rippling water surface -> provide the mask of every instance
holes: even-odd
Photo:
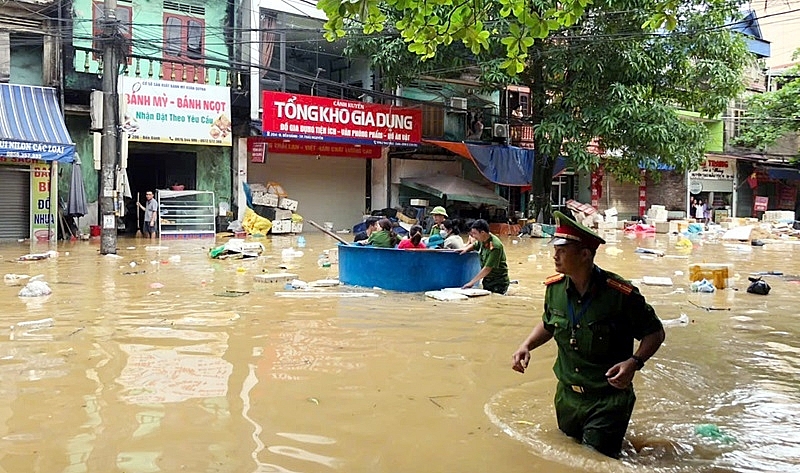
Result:
[[[446,303],[411,295],[373,290],[379,298],[280,298],[283,284],[254,283],[254,275],[280,271],[283,264],[305,281],[337,276],[337,267],[318,268],[320,252],[334,246],[327,236],[311,233],[300,257],[282,260],[283,249],[297,245],[294,236],[263,240],[267,250],[259,260],[211,260],[206,256],[210,243],[163,242],[161,248],[147,248],[148,240],[120,240],[119,257],[99,256],[97,241],[59,244],[58,259],[21,263],[13,260],[23,254],[48,250],[25,243],[0,243],[0,274],[40,275],[54,292],[43,298],[20,298],[17,284],[0,286],[0,471],[25,472],[349,472],[451,471],[554,472],[788,472],[800,469],[800,341],[800,283],[800,247],[786,243],[754,248],[738,244],[706,243],[681,254],[667,235],[646,239],[625,239],[598,252],[597,264],[634,280],[647,276],[673,277],[674,287],[639,286],[665,321],[687,315],[688,325],[668,324],[666,344],[635,380],[638,398],[622,461],[608,460],[566,439],[557,429],[553,409],[555,348],[551,343],[534,352],[531,368],[524,376],[510,370],[510,355],[542,315],[543,279],[554,272],[549,249],[542,240],[504,237],[513,284],[510,294]],[[688,294],[688,264],[695,262],[731,262],[736,274],[733,288],[713,294]],[[784,276],[767,276],[773,292],[763,297],[745,293],[749,272],[780,271]],[[636,254],[636,247],[663,249],[666,257]],[[24,322],[49,318],[54,322],[26,328]],[[375,268],[409,278],[402,268]]]

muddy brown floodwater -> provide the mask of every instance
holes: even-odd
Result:
[[[492,296],[460,302],[437,302],[422,295],[376,291],[378,298],[289,299],[276,296],[284,284],[255,283],[253,275],[279,270],[284,249],[293,246],[304,254],[285,263],[305,281],[337,276],[337,265],[323,269],[316,263],[321,252],[334,246],[330,237],[308,232],[305,247],[298,249],[296,236],[263,240],[267,250],[260,260],[209,260],[209,243],[164,241],[162,249],[146,248],[146,239],[119,240],[119,257],[98,256],[98,241],[59,243],[57,259],[22,263],[13,261],[21,255],[48,250],[25,243],[0,243],[0,274],[42,275],[54,292],[43,298],[18,298],[20,286],[0,284],[0,472],[112,472],[505,472],[791,472],[800,470],[800,342],[797,336],[800,325],[800,246],[778,242],[761,247],[708,242],[682,255],[669,237],[626,239],[620,233],[616,256],[600,247],[597,264],[635,280],[647,275],[672,277],[674,287],[638,285],[663,320],[688,316],[688,325],[668,324],[666,344],[634,380],[638,397],[623,461],[608,460],[573,443],[557,431],[553,409],[555,347],[551,343],[534,352],[530,370],[523,376],[510,369],[510,356],[542,314],[543,279],[554,272],[546,240],[504,237],[513,284],[509,296]],[[687,275],[689,262],[732,263],[735,288],[708,294],[689,294]],[[764,297],[745,293],[749,272],[780,271],[784,276],[767,276],[773,292]],[[636,247],[663,248],[665,257],[635,253]],[[17,323],[53,318],[37,328]],[[409,278],[401,268],[375,268]],[[711,436],[696,435],[696,428],[710,429]]]

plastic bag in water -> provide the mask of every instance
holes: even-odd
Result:
[[[23,287],[19,294],[19,297],[38,297],[47,295],[52,294],[52,291],[46,282],[39,280],[35,280],[30,282],[24,287]]]
[[[695,432],[698,436],[714,440],[718,440],[724,443],[729,444],[735,442],[735,438],[729,435],[724,432],[717,426],[713,424],[700,424],[695,427]]]

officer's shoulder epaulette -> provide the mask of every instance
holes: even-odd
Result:
[[[565,276],[564,274],[558,273],[557,273],[545,279],[544,282],[545,285],[550,285],[557,282],[561,281]]]
[[[627,283],[627,282],[612,278],[607,278],[606,282],[608,286],[626,295],[630,295],[633,292],[634,288],[631,284]]]

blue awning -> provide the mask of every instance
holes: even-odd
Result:
[[[69,163],[74,161],[75,148],[64,121],[55,89],[22,85],[0,84],[0,156],[13,159],[27,160],[31,159]]]
[[[800,180],[800,170],[795,168],[786,168],[768,167],[767,172],[768,176],[773,179],[790,180]]]
[[[491,182],[502,185],[523,187],[530,186],[534,166],[535,150],[505,145],[482,145],[460,142],[455,142],[432,140],[422,140],[426,142],[439,146],[461,156],[471,160],[482,175]],[[557,157],[553,169],[553,178],[566,170],[566,157]]]

